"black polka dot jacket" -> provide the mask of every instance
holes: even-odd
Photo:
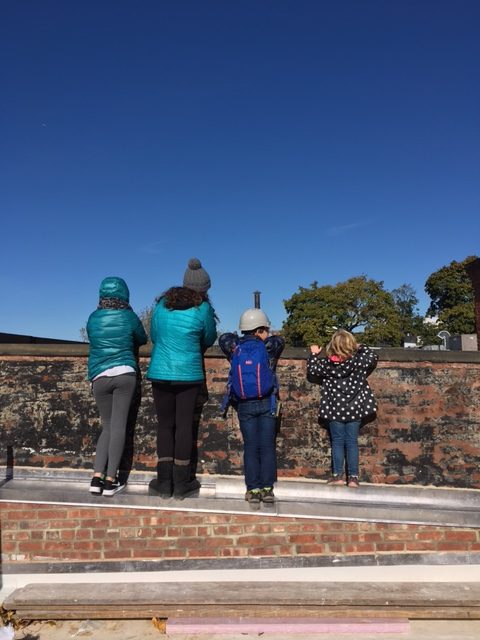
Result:
[[[307,363],[307,377],[308,381],[322,386],[319,413],[319,422],[326,423],[333,421],[346,422],[359,421],[363,423],[371,420],[375,415],[377,408],[377,404],[369,385],[367,379],[377,365],[378,357],[371,349],[362,344],[351,358],[337,363],[321,354],[310,356]]]

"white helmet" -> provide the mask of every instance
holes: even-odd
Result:
[[[270,327],[270,321],[265,313],[261,309],[253,308],[249,308],[243,312],[240,318],[239,327],[240,331],[251,331],[256,329],[260,327]]]

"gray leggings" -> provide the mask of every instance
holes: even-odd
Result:
[[[115,478],[123,452],[125,442],[127,421],[129,410],[136,386],[136,374],[124,374],[112,377],[101,377],[94,381],[92,386],[94,395],[100,415],[102,426],[102,431],[97,443],[94,469],[95,473],[105,473],[109,477]]]

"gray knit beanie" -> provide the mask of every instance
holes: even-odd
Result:
[[[188,266],[185,272],[183,282],[183,286],[198,292],[203,293],[207,292],[211,285],[209,274],[203,268],[199,259],[195,258],[191,258],[188,263]]]

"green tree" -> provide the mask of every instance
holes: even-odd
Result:
[[[432,317],[438,316],[439,328],[447,330],[452,334],[475,333],[474,304],[474,295],[471,281],[465,269],[466,265],[476,259],[478,256],[469,256],[460,262],[454,261],[431,274],[425,283],[425,290],[432,300],[426,315]]]
[[[362,333],[362,341],[372,345],[385,345],[396,346],[401,344],[402,331],[398,313],[392,295],[383,288],[383,282],[370,279],[362,275],[334,285],[327,285],[319,287],[316,281],[308,288],[300,287],[298,292],[294,293],[290,299],[283,301],[288,316],[283,326],[283,333],[288,344],[296,346],[303,346],[314,343],[325,344],[337,328],[343,328],[353,332]]]

